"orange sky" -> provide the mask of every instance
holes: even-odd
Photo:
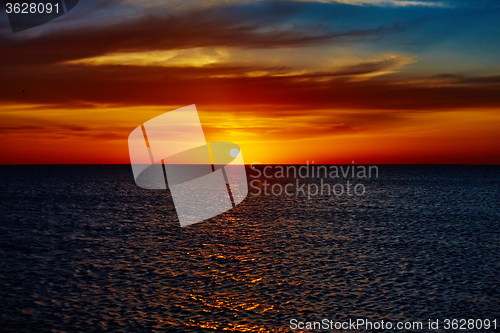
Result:
[[[98,8],[79,6],[64,17],[42,26],[14,34],[10,31],[5,16],[0,27],[0,164],[130,163],[126,138],[134,128],[153,117],[186,105],[196,104],[208,141],[229,141],[241,145],[245,162],[276,163],[347,163],[382,164],[417,163],[500,164],[500,70],[500,65],[492,60],[499,52],[491,43],[498,41],[499,35],[487,27],[499,16],[498,11],[483,12],[478,30],[446,35],[443,30],[459,9],[449,8],[449,12],[436,12],[433,6],[398,6],[386,7],[380,1],[369,5],[309,2],[269,9],[265,1],[257,5],[242,1],[210,6],[137,8],[132,3],[112,2]],[[429,22],[414,24],[419,15],[434,17],[447,14],[440,22],[441,34],[426,35]],[[108,13],[112,19],[105,23],[88,20],[91,13]],[[471,52],[479,32],[483,32],[480,52]],[[340,8],[347,17],[342,25],[333,18]],[[120,13],[135,9],[127,20]],[[316,14],[322,17],[324,25],[318,27]],[[350,14],[359,20],[347,20]],[[403,21],[394,19],[402,13]],[[270,17],[258,16],[261,11]]]

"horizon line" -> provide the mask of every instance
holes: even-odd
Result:
[[[480,163],[476,164],[472,163],[308,163],[260,163],[257,165],[264,165],[291,166],[298,165],[303,166],[326,165],[331,166],[342,165],[365,166],[369,165],[374,166],[421,166],[500,166],[500,164]],[[52,164],[48,163],[36,164],[0,164],[0,168],[2,166],[126,166],[126,165],[130,166],[132,164],[122,163],[64,163]],[[203,165],[201,164],[188,164],[190,163],[182,164],[180,163],[176,165]],[[255,163],[246,164],[245,162],[244,166],[250,166]],[[151,165],[149,164],[143,164],[146,165]]]

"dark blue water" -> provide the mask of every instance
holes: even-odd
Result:
[[[309,199],[303,196],[249,196],[240,206],[213,219],[180,229],[171,198],[166,191],[140,189],[134,184],[130,166],[1,166],[0,174],[0,332],[202,332],[217,331],[254,332],[289,331],[289,320],[293,318],[304,321],[328,319],[341,320],[362,318],[395,321],[458,318],[500,319],[500,166],[379,166],[379,179],[364,180],[367,193],[362,196],[317,196]],[[272,180],[284,184],[290,180]]]

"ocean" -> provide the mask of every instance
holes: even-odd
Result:
[[[309,195],[290,190],[293,195],[256,193],[264,178],[253,178],[256,170],[248,170],[248,181],[257,180],[244,201],[233,209],[207,221],[180,228],[169,191],[141,189],[135,185],[130,165],[78,165],[72,166],[0,166],[0,332],[291,332],[291,323],[319,322],[325,319],[337,322],[362,319],[377,322],[416,322],[441,321],[438,330],[424,328],[418,332],[452,332],[443,327],[445,319],[497,319],[497,333],[500,329],[500,166],[378,166],[378,177],[352,180],[363,185],[363,195]],[[269,180],[277,193],[289,183],[318,183],[320,179],[275,178]],[[359,332],[402,332],[406,330],[362,328]],[[328,179],[324,182],[344,183],[345,179]]]

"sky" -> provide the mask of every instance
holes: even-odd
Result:
[[[207,141],[235,142],[240,146],[246,163],[303,163],[422,164],[500,164],[500,5],[496,0],[413,1],[393,0],[247,1],[154,0],[148,1],[116,0],[80,0],[79,4],[67,14],[46,24],[16,33],[12,32],[4,7],[0,7],[0,164],[129,164],[127,138],[132,130],[149,119],[180,107],[196,104]]]

